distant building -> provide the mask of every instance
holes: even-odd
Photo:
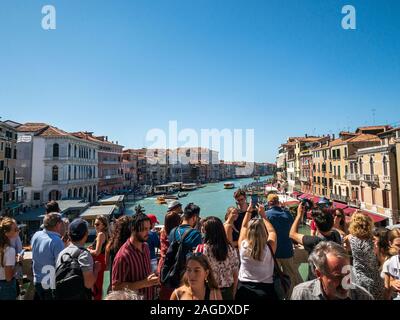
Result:
[[[116,193],[124,188],[124,177],[122,165],[122,160],[123,146],[119,145],[117,140],[117,142],[108,141],[108,136],[96,136],[91,132],[75,132],[73,135],[87,141],[89,141],[97,144],[98,148],[98,170],[99,174],[98,176],[99,180],[98,187],[99,192]]]

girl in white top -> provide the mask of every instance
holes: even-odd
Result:
[[[400,229],[393,229],[387,233],[387,240],[389,245],[388,256],[387,260],[383,264],[381,275],[384,279],[385,285],[385,299],[389,300],[397,296],[396,300],[400,300],[400,258],[399,254],[400,248]]]
[[[16,288],[16,281],[14,277],[15,271],[16,257],[16,253],[14,248],[10,246],[10,239],[12,239],[18,235],[18,228],[16,222],[12,219],[7,217],[5,218],[0,218],[0,300],[15,300],[17,295]]]
[[[265,213],[265,209],[263,205],[259,205],[254,208],[251,202],[243,221],[238,243],[241,262],[239,273],[239,282],[236,296],[236,300],[273,300],[277,299],[274,289],[273,280],[274,262],[273,255],[276,250],[277,235],[272,225],[268,220]],[[258,216],[252,219],[251,216],[254,211],[258,212]]]

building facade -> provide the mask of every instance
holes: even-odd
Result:
[[[12,215],[14,211],[19,205],[20,200],[17,188],[17,173],[16,166],[17,152],[16,148],[17,138],[17,133],[14,127],[7,123],[0,121],[0,214],[8,215]]]
[[[18,174],[23,179],[25,186],[25,204],[29,206],[40,205],[50,200],[73,199],[84,199],[90,202],[97,201],[98,181],[98,144],[82,139],[50,125],[41,123],[26,123],[18,127],[17,162]]]

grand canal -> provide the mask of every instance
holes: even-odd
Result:
[[[243,186],[254,182],[253,178],[246,178],[242,179],[236,179],[232,181],[235,185],[235,189],[224,189],[224,182],[212,183],[205,185],[205,187],[189,192],[187,197],[184,197],[179,200],[184,206],[191,202],[193,202],[201,208],[200,214],[202,217],[213,216],[220,217],[223,221],[227,208],[230,206],[235,206],[235,201],[233,197],[234,191]],[[156,197],[150,197],[139,201],[127,203],[126,214],[130,215],[134,214],[134,207],[140,204],[145,210],[146,215],[151,213],[156,215],[160,223],[163,224],[164,218],[167,211],[167,204],[162,205],[156,204]],[[260,181],[268,180],[269,176],[261,177]]]

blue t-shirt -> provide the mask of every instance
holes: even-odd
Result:
[[[293,223],[294,219],[291,213],[286,210],[284,210],[280,207],[275,206],[267,211],[267,216],[269,220],[273,226],[277,234],[277,249],[275,254],[276,258],[281,259],[285,259],[293,257],[294,254],[292,241],[289,236],[290,230]]]
[[[43,277],[48,274],[48,270],[43,274],[42,270],[44,266],[51,266],[55,267],[59,253],[64,249],[64,243],[61,239],[61,237],[58,233],[50,231],[45,230],[36,232],[32,238],[31,242],[32,248],[32,258],[34,278],[34,283],[41,283]]]
[[[186,248],[190,248],[190,250],[194,249],[200,244],[202,244],[202,237],[200,232],[196,229],[191,228],[189,225],[182,225],[178,227],[172,230],[168,238],[170,245],[174,240],[174,239],[178,240],[179,241],[185,232],[188,228],[192,229],[187,235],[184,240],[184,244]],[[175,239],[174,237],[174,231],[175,229]]]
[[[155,247],[156,248],[160,248],[160,240],[158,235],[157,232],[153,231],[151,231],[150,230],[149,235],[147,242],[149,247],[150,253],[150,259],[155,259],[156,257]]]

